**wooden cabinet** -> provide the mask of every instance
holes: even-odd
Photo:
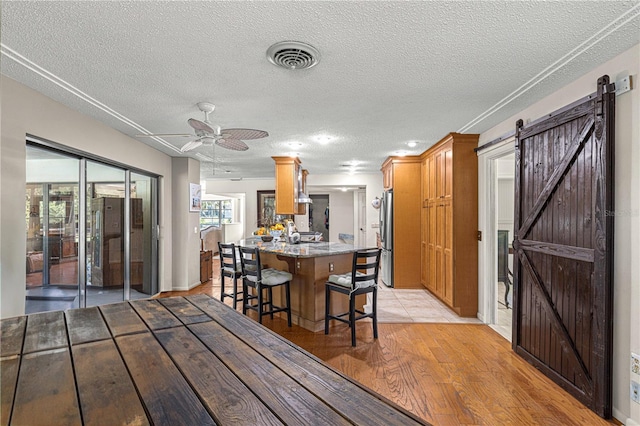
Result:
[[[421,246],[420,229],[421,223],[421,187],[419,183],[421,174],[421,158],[416,156],[408,157],[388,157],[382,165],[383,178],[392,180],[384,185],[386,189],[393,188],[393,259],[394,271],[393,282],[395,288],[421,288],[421,268],[417,266],[420,262]]]
[[[200,279],[202,283],[208,281],[212,276],[212,253],[211,249],[206,251],[200,251]]]
[[[383,164],[381,169],[383,176],[383,188],[386,190],[393,188],[393,161],[392,163],[394,157],[389,157]]]
[[[442,300],[461,316],[477,316],[477,278],[478,262],[477,229],[478,216],[477,159],[474,149],[477,145],[478,135],[451,133],[431,148],[421,155],[422,196],[421,233],[421,275],[422,284]]]
[[[306,178],[308,171],[302,170],[300,160],[296,157],[272,157],[275,162],[275,173],[276,187],[275,191],[276,203],[276,214],[287,215],[291,214],[298,215],[306,214],[306,204],[298,203],[299,194],[306,189]]]

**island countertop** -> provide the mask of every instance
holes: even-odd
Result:
[[[362,248],[351,244],[335,242],[323,242],[305,243],[291,244],[284,242],[264,242],[259,238],[249,238],[241,240],[236,244],[247,247],[259,247],[261,251],[287,257],[306,258],[328,256],[352,253]]]

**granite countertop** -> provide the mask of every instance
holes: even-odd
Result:
[[[268,253],[272,253],[284,256],[305,258],[326,256],[352,253],[361,248],[350,244],[335,242],[325,242],[305,243],[291,244],[284,242],[263,242],[259,237],[255,238],[251,237],[240,241],[236,244],[241,246],[252,247],[259,246],[260,250]]]

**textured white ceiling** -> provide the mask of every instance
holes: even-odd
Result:
[[[269,131],[269,138],[246,142],[251,149],[241,153],[207,146],[185,155],[177,149],[189,139],[165,138],[163,143],[150,139],[138,139],[172,156],[203,154],[216,159],[214,163],[203,162],[203,177],[229,178],[274,177],[273,155],[296,153],[311,174],[345,173],[350,162],[358,161],[358,172],[377,172],[385,157],[399,152],[420,153],[449,132],[481,133],[640,41],[640,5],[639,1],[487,2],[447,1],[380,1],[184,2],[2,1],[2,73],[131,136],[141,133],[139,126],[153,133],[189,133],[188,118],[204,119],[195,103],[208,100],[217,106],[210,120],[223,128],[244,127]],[[268,63],[265,52],[272,43],[286,40],[297,40],[311,44],[321,52],[320,64],[308,70],[285,70]],[[316,140],[321,134],[333,138],[324,145]],[[405,144],[412,139],[420,142],[413,150]]]

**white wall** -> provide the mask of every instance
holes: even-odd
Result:
[[[513,238],[514,208],[514,185],[515,163],[515,158],[512,154],[504,158],[496,159],[497,171],[497,229],[510,230],[509,238]]]
[[[637,328],[640,323],[640,269],[637,265],[640,253],[640,166],[640,93],[637,80],[640,75],[640,44],[599,66],[589,73],[493,128],[481,134],[479,145],[486,143],[514,129],[517,119],[534,120],[562,107],[595,91],[597,79],[606,74],[610,76],[612,82],[627,73],[632,74],[635,88],[631,91],[616,97],[615,189],[614,278],[614,306],[613,413],[616,418],[628,424],[640,424],[640,405],[630,401],[630,352],[640,353],[640,333]],[[480,201],[485,199],[484,189],[486,185],[483,171],[479,170]],[[487,312],[481,312],[485,301],[479,300],[479,316],[486,316]],[[480,206],[480,218],[484,217],[486,206]],[[479,276],[480,291],[485,277]],[[640,376],[634,375],[634,380],[640,383]],[[484,225],[483,219],[480,223],[480,230]]]
[[[190,212],[190,184],[194,183],[199,184],[200,169],[198,161],[190,158],[177,158],[172,158],[172,188],[171,193],[173,208],[171,219],[173,232],[172,257],[174,264],[172,278],[172,290],[187,290],[200,284],[200,249],[201,245],[200,232],[200,212]]]
[[[29,134],[138,168],[162,176],[159,183],[161,237],[159,251],[160,264],[159,285],[161,290],[171,290],[172,262],[171,245],[172,241],[170,220],[172,212],[171,199],[171,161],[170,157],[92,119],[66,107],[37,92],[2,75],[0,81],[2,92],[0,107],[2,112],[0,128],[0,319],[24,314],[26,265],[25,260],[26,247],[24,209],[26,174],[26,135]]]

